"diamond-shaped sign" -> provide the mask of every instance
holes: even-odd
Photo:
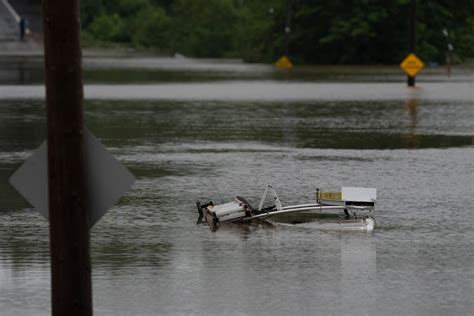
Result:
[[[85,151],[87,200],[89,213],[89,227],[91,228],[122,195],[132,186],[135,181],[135,177],[114,157],[110,154],[102,143],[88,130],[84,128],[84,141]],[[10,178],[10,182],[13,186],[35,209],[47,219],[49,218],[48,193],[48,175],[47,152],[47,142],[45,141],[40,146],[15,172]]]
[[[283,69],[289,69],[293,67],[293,65],[287,56],[282,56],[277,60],[275,64],[278,68]]]
[[[412,77],[413,77],[424,67],[424,63],[413,53],[411,53],[401,62],[400,67],[404,70],[406,74]]]

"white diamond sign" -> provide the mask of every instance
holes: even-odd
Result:
[[[132,186],[136,179],[130,171],[108,152],[104,145],[88,130],[84,128],[84,144],[85,152],[87,200],[89,213],[89,227],[91,228],[122,195]],[[13,186],[35,209],[47,219],[49,218],[48,195],[48,176],[47,153],[47,142],[45,141],[40,146],[15,172],[10,178],[10,182]]]

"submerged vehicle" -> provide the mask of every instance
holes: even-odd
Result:
[[[375,220],[371,215],[375,208],[377,190],[374,188],[342,187],[340,192],[322,192],[317,188],[315,203],[283,206],[278,196],[271,185],[267,185],[258,207],[256,209],[242,197],[238,196],[231,202],[216,205],[211,201],[203,204],[199,200],[196,204],[199,215],[197,223],[207,223],[211,231],[215,231],[224,223],[263,223],[275,226],[275,222],[269,219],[285,216],[286,222],[293,224],[302,224],[308,222],[301,219],[303,215],[311,214],[314,222],[323,229],[340,229],[373,231],[375,227]],[[264,207],[270,193],[271,197],[271,205]]]

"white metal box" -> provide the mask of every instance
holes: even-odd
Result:
[[[375,202],[376,200],[377,194],[377,190],[374,188],[369,188],[349,187],[342,187],[342,200],[344,201],[363,202]]]

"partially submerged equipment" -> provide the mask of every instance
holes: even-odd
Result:
[[[275,224],[269,218],[281,215],[294,216],[295,220],[289,221],[292,223],[302,223],[298,220],[298,216],[302,214],[313,214],[320,218],[324,218],[328,216],[332,216],[331,220],[326,219],[318,222],[321,224],[331,224],[325,227],[355,230],[361,230],[372,231],[375,226],[375,222],[371,214],[375,207],[377,190],[373,188],[343,187],[340,192],[321,192],[317,188],[315,203],[283,206],[278,196],[271,185],[267,185],[258,207],[259,208],[255,208],[242,197],[237,196],[234,201],[223,204],[216,205],[211,201],[204,204],[196,202],[199,214],[198,223],[207,223],[212,231],[216,231],[222,223],[247,223],[258,222],[270,224]],[[263,207],[270,193],[272,199],[271,206]]]

